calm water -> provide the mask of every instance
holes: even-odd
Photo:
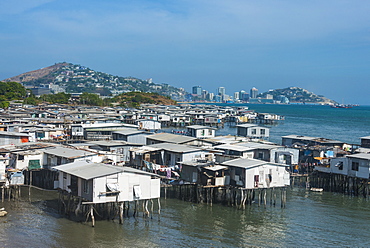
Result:
[[[123,226],[116,221],[98,221],[95,228],[90,227],[90,223],[78,223],[60,216],[45,203],[58,196],[53,192],[45,192],[33,189],[30,200],[28,197],[28,190],[24,188],[22,201],[0,203],[9,212],[8,216],[0,218],[0,247],[172,247],[176,246],[183,247],[289,247],[370,247],[370,239],[369,223],[370,217],[370,202],[366,199],[325,192],[321,193],[309,192],[301,188],[288,189],[286,208],[252,205],[241,211],[230,206],[195,204],[172,199],[161,199],[162,209],[160,218],[155,214],[153,219],[133,218],[125,218]],[[250,105],[250,109],[262,112],[276,113],[287,117],[282,124],[271,127],[271,140],[280,144],[282,135],[298,134],[336,139],[352,143],[359,143],[359,137],[370,135],[370,131],[368,121],[370,117],[370,107],[358,107],[351,109],[333,109],[323,106],[304,106]],[[235,132],[235,128],[228,128],[218,133]]]
[[[338,140],[353,144],[360,144],[360,137],[369,136],[370,134],[370,106],[360,106],[349,109],[340,109],[330,108],[329,106],[311,105],[284,105],[262,104],[246,104],[250,110],[254,110],[261,113],[271,113],[281,115],[286,119],[276,126],[270,126],[270,141],[281,145],[281,136],[294,134],[297,135],[303,135],[315,137],[321,137]],[[225,126],[225,128],[217,131],[216,135],[225,135],[229,134],[234,135],[236,134],[236,129],[231,127]]]
[[[125,218],[123,226],[116,221],[98,221],[95,228],[90,227],[90,223],[78,223],[59,216],[51,209],[46,207],[44,200],[55,197],[55,193],[43,192],[33,189],[30,203],[27,196],[20,202],[7,202],[3,204],[9,212],[8,216],[0,218],[0,243],[2,247],[151,247],[155,246],[166,247],[257,247],[342,247],[340,246],[370,247],[370,232],[368,228],[368,222],[370,218],[369,202],[362,198],[353,198],[338,194],[309,192],[300,188],[288,190],[287,207],[283,209],[279,207],[252,205],[240,210],[232,207],[217,205],[194,204],[172,199],[161,199],[162,213],[160,217],[154,215],[153,219],[133,218]]]

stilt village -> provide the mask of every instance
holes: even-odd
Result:
[[[231,207],[244,208],[249,204],[257,206],[266,205],[286,207],[287,187],[299,186],[316,192],[327,191],[369,197],[370,137],[360,137],[361,145],[354,145],[321,137],[311,137],[294,134],[283,136],[280,144],[269,143],[270,127],[284,121],[284,116],[268,113],[258,113],[245,107],[237,106],[193,105],[186,104],[173,106],[143,105],[137,109],[59,105],[27,106],[13,102],[9,108],[0,113],[0,170],[1,202],[15,200],[22,195],[31,194],[32,188],[58,191],[59,197],[57,206],[59,213],[73,219],[88,221],[94,226],[97,219],[118,219],[121,224],[124,218],[141,215],[146,219],[161,214],[160,198],[175,198],[201,204],[223,204]],[[225,136],[217,136],[216,132],[227,125],[232,127],[235,133]],[[1,209],[0,216],[6,215],[6,209]]]

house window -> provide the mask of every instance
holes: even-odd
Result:
[[[359,170],[359,162],[352,162],[352,170],[357,171]]]
[[[208,130],[208,135],[212,135],[212,130]]]
[[[86,194],[90,193],[89,192],[89,187],[88,180],[84,180],[83,183],[83,192]]]
[[[261,129],[260,132],[261,135],[265,135],[265,129]]]
[[[252,129],[251,132],[252,135],[256,135],[257,132],[256,129]]]

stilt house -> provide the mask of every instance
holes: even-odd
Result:
[[[160,180],[156,174],[146,172],[128,167],[122,167],[84,161],[78,161],[76,162],[53,167],[55,169],[59,171],[59,188],[71,193],[72,195],[81,197],[91,203],[121,202],[125,201],[144,200],[159,198],[160,196]]]

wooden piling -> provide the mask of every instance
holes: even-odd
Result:
[[[119,212],[119,224],[123,224],[123,217],[124,207],[124,203],[122,202],[120,203]]]

